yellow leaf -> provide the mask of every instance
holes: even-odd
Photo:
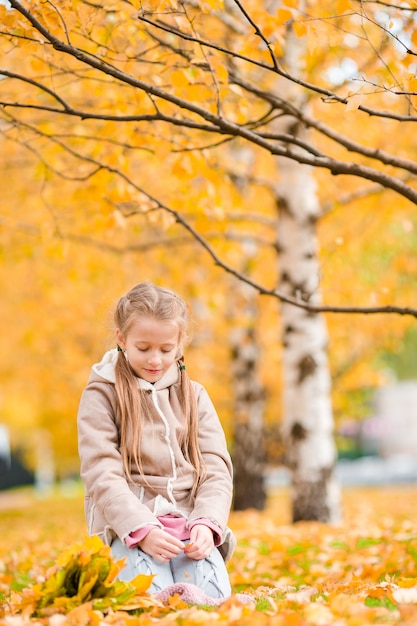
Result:
[[[140,574],[130,581],[130,584],[134,586],[138,594],[145,593],[149,588],[155,575],[148,575]]]
[[[211,89],[207,86],[199,84],[195,84],[197,85],[192,85],[188,87],[187,92],[187,96],[189,100],[196,102],[203,103],[207,103],[213,97]],[[208,73],[205,77],[205,80],[209,81],[209,76]]]
[[[43,9],[40,19],[44,21],[47,28],[50,32],[55,33],[62,25],[62,23],[60,15],[57,11],[53,10],[47,10]]]
[[[170,75],[170,79],[173,86],[181,88],[186,87],[190,84],[189,78],[187,76],[187,71],[185,70],[174,70]]]
[[[62,19],[64,20],[65,26],[70,36],[72,31],[74,27],[77,22],[78,16],[74,11],[62,10],[61,13]]]
[[[202,8],[203,10],[207,7],[213,10],[214,11],[219,11],[224,10],[224,4],[223,0],[204,0]]]
[[[45,70],[45,64],[42,58],[37,57],[39,56],[31,55],[30,57],[30,61],[29,61],[31,69],[36,73],[40,73]]]
[[[6,25],[9,18],[10,18],[10,14],[11,12],[10,10],[6,10],[6,8],[4,5],[0,4],[0,23],[4,26]]]
[[[218,57],[216,57],[211,61],[211,65],[214,70],[216,76],[219,81],[222,82],[226,83],[228,79],[228,71],[225,65],[222,60]]]
[[[335,8],[335,13],[338,14],[342,14],[348,12],[352,10],[352,5],[351,0],[337,0]]]
[[[274,41],[271,45],[272,48],[274,53],[277,57],[281,56],[283,53],[283,47],[281,42],[279,41]]]
[[[413,577],[411,578],[400,578],[396,581],[399,587],[404,588],[417,587],[417,578]]]
[[[276,17],[278,24],[284,24],[289,21],[293,19],[293,14],[290,10],[281,8],[279,8],[276,13]]]
[[[408,82],[408,91],[414,94],[417,94],[417,77],[412,77]]]
[[[307,28],[304,22],[300,21],[293,21],[292,26],[293,30],[296,35],[296,36],[300,38],[305,36],[307,33]]]
[[[153,13],[164,9],[166,5],[166,3],[162,0],[143,0],[141,3],[141,10],[144,11]]]
[[[87,4],[83,3],[77,8],[77,15],[80,21],[81,26],[84,31],[89,32],[94,23],[94,15],[91,7],[86,5]]]

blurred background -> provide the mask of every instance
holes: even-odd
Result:
[[[176,126],[115,124],[112,114],[155,111],[147,94],[78,66],[77,61],[45,47],[34,34],[15,40],[24,26],[2,7],[6,25],[0,37],[7,67],[45,83],[43,90],[29,81],[1,77],[0,101],[25,105],[2,107],[0,121],[0,182],[2,191],[0,215],[0,306],[2,358],[0,362],[0,490],[31,484],[41,493],[77,484],[79,467],[76,426],[77,406],[91,368],[108,348],[115,347],[112,313],[116,300],[138,282],[147,280],[172,288],[188,301],[192,311],[192,338],[185,355],[189,375],[206,386],[219,414],[233,455],[239,451],[237,416],[245,414],[244,402],[256,405],[255,429],[262,457],[257,460],[267,484],[288,484],[290,478],[282,435],[284,334],[290,336],[291,324],[284,324],[279,299],[263,294],[224,270],[175,218],[175,210],[229,267],[270,291],[281,286],[291,270],[290,254],[298,251],[302,229],[308,229],[310,251],[298,258],[294,281],[309,259],[314,261],[314,285],[307,295],[335,306],[416,306],[417,251],[417,218],[414,204],[403,196],[359,177],[337,176],[318,168],[308,172],[308,191],[295,207],[308,216],[291,236],[283,235],[285,216],[297,190],[298,163],[292,171],[273,154],[235,136],[232,142]],[[417,329],[413,315],[327,313],[323,316],[327,331],[317,339],[327,351],[335,439],[338,455],[336,474],[341,483],[417,482]],[[174,49],[169,38],[147,41],[150,31],[139,23],[129,3],[116,3],[110,12],[85,4],[82,12],[65,12],[73,38],[98,56],[168,89],[179,97],[215,109],[221,83],[225,112],[237,125],[263,119],[271,90],[292,100],[292,83],[284,93],[274,77],[257,75],[264,52],[255,37],[248,38],[231,23],[202,11],[201,33],[253,56],[255,69],[241,75],[266,93],[264,100],[229,83],[223,56],[212,57],[212,67],[185,67],[180,44]],[[267,12],[255,14],[272,38],[278,55],[290,57],[295,35],[287,38],[288,24],[298,24],[297,54],[303,56],[307,79],[343,95],[356,91],[359,72],[369,70],[369,80],[382,85],[393,73],[413,72],[410,59],[399,46],[382,46],[379,55],[354,18],[342,12],[343,25],[332,31],[333,49],[329,56],[327,29],[333,20],[317,19],[308,31],[295,2],[273,19]],[[324,108],[320,92],[310,91],[308,104],[311,114],[334,130],[334,136],[347,136],[415,163],[415,135],[402,122],[359,115],[357,106]],[[400,101],[384,89],[374,88],[372,105],[405,114],[414,95]],[[75,107],[103,114],[103,120],[49,113],[57,104],[54,90]],[[278,108],[265,127],[290,143],[307,140],[290,117],[284,130],[275,126]],[[415,19],[393,6],[399,36],[415,37]],[[336,159],[345,158],[345,147],[328,148],[328,138],[317,133],[312,154],[328,151]],[[55,11],[42,5],[39,15],[62,36]],[[377,8],[371,29],[384,38],[388,28],[378,28],[383,10]],[[325,2],[316,10],[334,13],[334,3]],[[365,165],[368,157],[359,152],[351,163]],[[413,178],[405,169],[404,186]],[[160,204],[151,201],[147,193],[156,195]],[[313,196],[314,216],[308,214]]]
[[[252,317],[255,321],[260,383],[264,397],[263,413],[267,479],[272,484],[289,482],[289,473],[282,465],[282,442],[280,433],[282,396],[279,306],[273,298],[260,297],[220,271],[192,241],[185,241],[178,231],[158,241],[154,226],[143,225],[130,231],[101,215],[100,201],[92,199],[90,215],[109,224],[100,226],[101,238],[91,235],[71,237],[57,226],[53,195],[46,203],[42,193],[42,181],[36,181],[35,165],[17,153],[1,167],[2,177],[15,182],[6,186],[2,206],[1,312],[3,357],[0,366],[0,488],[4,490],[22,484],[34,484],[40,491],[78,479],[76,420],[78,401],[92,366],[106,349],[113,347],[112,309],[119,296],[140,280],[150,280],[177,290],[190,304],[193,312],[193,338],[185,354],[190,375],[205,385],[214,401],[232,447],[233,424],[236,390],[233,375],[234,332]],[[327,315],[331,343],[329,348],[336,440],[339,458],[337,473],[343,483],[362,481],[373,483],[417,480],[417,332],[408,319],[386,316]],[[330,298],[341,286],[344,269],[360,275],[363,259],[349,255],[350,242],[338,243],[331,217],[322,229],[324,265],[323,290]],[[384,222],[378,239],[390,246],[391,261],[406,267],[409,274],[385,275],[387,260],[383,247],[374,257],[368,280],[377,284],[383,275],[400,297],[403,282],[405,291],[415,282],[414,257],[406,254],[401,236],[396,239]],[[275,268],[267,250],[256,254],[257,271],[274,279]],[[375,223],[366,228],[358,223],[356,236],[375,237]],[[415,225],[410,224],[407,231],[411,246],[416,238]],[[352,298],[364,287],[359,282],[348,289]],[[120,242],[120,250],[114,250],[109,241]],[[16,202],[21,208],[17,216],[15,209]]]

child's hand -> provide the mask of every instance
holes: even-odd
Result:
[[[191,529],[190,536],[190,543],[185,548],[185,552],[188,557],[195,560],[200,560],[208,557],[211,553],[214,547],[214,543],[213,534],[210,528],[201,524],[197,524]]]
[[[142,541],[138,544],[141,549],[152,557],[161,562],[167,562],[172,558],[178,555],[185,547],[181,541],[173,537],[163,530],[157,527],[156,527],[150,531]]]

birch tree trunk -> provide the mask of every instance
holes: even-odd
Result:
[[[247,285],[241,284],[234,288],[234,298],[240,294],[237,310],[241,310],[241,318],[233,330],[230,337],[234,395],[234,429],[232,454],[234,470],[234,510],[245,510],[249,508],[264,510],[266,500],[265,473],[264,418],[265,395],[258,369],[260,358],[260,348],[256,333],[257,321],[257,294]]]
[[[292,471],[291,491],[293,520],[318,520],[326,522],[336,522],[340,517],[340,491],[333,475],[337,454],[333,433],[333,416],[331,402],[331,380],[327,356],[328,338],[325,317],[321,314],[310,313],[286,303],[281,303],[283,346],[283,421],[282,430],[288,466]],[[315,304],[320,303],[320,273],[316,227],[320,212],[315,179],[311,168],[281,157],[276,157],[280,180],[276,187],[276,196],[278,211],[277,234],[277,248],[279,252],[279,291]],[[283,61],[289,72],[299,76],[303,54],[303,40],[289,34],[286,43],[286,57]],[[278,93],[288,101],[300,103],[303,96],[297,86],[287,81],[278,85]],[[305,129],[294,126],[294,119],[284,117],[278,122],[275,129],[302,138]]]
[[[331,381],[327,356],[328,338],[325,317],[320,314],[309,313],[297,307],[281,303],[283,354],[283,415],[282,434],[286,452],[286,462],[292,471],[291,490],[293,520],[318,520],[326,522],[334,522],[341,518],[339,487],[333,475],[337,454],[333,432],[333,416],[331,402]],[[278,253],[279,275],[279,291],[315,304],[320,303],[318,247],[316,228],[320,212],[313,169],[289,159],[276,157],[279,180],[275,187],[278,212],[276,241]],[[236,478],[236,490],[241,489],[242,496],[251,507],[254,496],[250,476],[257,476],[260,467],[257,446],[260,441],[256,411],[259,405],[255,402],[253,416],[249,405],[241,400],[242,396],[236,391],[236,416],[235,441],[236,450],[242,449],[234,458],[235,471],[242,476]],[[299,76],[302,72],[302,59],[306,55],[305,40],[294,36],[290,27],[285,42],[285,57],[279,60],[290,75]],[[235,340],[235,380],[242,379],[241,395],[253,384],[254,373],[240,350],[245,340]],[[289,103],[303,105],[304,94],[299,86],[281,77],[276,84],[276,93]],[[291,115],[280,115],[274,123],[274,130],[285,135],[302,138],[305,131]],[[282,4],[280,0],[266,0],[273,15]],[[234,3],[225,2],[228,9],[234,14]],[[252,358],[256,358],[256,345],[252,344]],[[236,497],[241,498],[237,490]]]
[[[340,498],[339,489],[334,477],[334,467],[337,456],[333,435],[333,418],[330,395],[331,385],[327,354],[328,338],[324,315],[309,313],[297,307],[283,303],[281,307],[283,343],[283,436],[288,465],[292,472],[292,520],[318,520],[326,522],[336,522],[340,517]],[[289,163],[280,169],[284,181],[278,197],[279,211],[277,242],[280,249],[280,279],[279,288],[282,292],[317,304],[320,300],[319,283],[319,266],[317,258],[316,221],[317,200],[313,186],[312,174],[308,169]]]

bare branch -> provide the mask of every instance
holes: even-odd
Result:
[[[71,44],[69,34],[66,23],[59,8],[50,0],[46,0],[47,4],[48,4],[55,10],[58,15],[63,27],[65,33],[66,39],[68,44]]]
[[[230,80],[247,91],[266,101],[274,108],[282,110],[284,113],[293,117],[307,128],[313,129],[325,136],[331,139],[348,150],[379,161],[386,165],[391,165],[408,171],[412,173],[417,173],[417,162],[414,160],[404,159],[390,154],[380,149],[369,148],[335,131],[323,122],[317,120],[292,104],[272,92],[266,92],[251,84],[235,74],[231,72]],[[262,137],[268,139],[275,140],[282,136],[271,133],[262,133]],[[304,148],[315,155],[315,149],[311,146],[304,144]],[[410,117],[406,117],[406,121],[411,121]]]
[[[235,137],[239,136],[258,146],[265,149],[273,155],[287,157],[300,163],[329,170],[334,175],[351,175],[369,180],[380,184],[395,191],[417,205],[417,191],[400,180],[383,172],[361,164],[345,162],[323,155],[316,155],[311,147],[311,154],[266,140],[258,133],[230,121],[203,108],[129,75],[103,62],[99,62],[93,57],[58,40],[50,34],[40,25],[43,34],[52,38],[54,46],[89,65],[137,88],[168,101],[183,109],[187,110],[210,122],[212,126],[202,125],[190,120],[186,121],[172,117],[167,117],[159,113],[151,115],[137,116],[125,116],[125,122],[128,118],[131,120],[162,121],[181,126],[194,128],[209,132],[228,134]],[[303,122],[309,119],[299,111],[275,96],[271,99],[276,100],[278,105],[297,115]],[[325,129],[325,125],[313,120],[308,120],[310,124],[318,130]],[[114,116],[103,115],[102,119],[114,119]],[[11,2],[20,6],[19,0],[11,0]],[[26,106],[38,108],[34,104]],[[332,131],[326,130],[330,137]],[[33,21],[38,21],[32,16]]]
[[[311,92],[322,96],[324,102],[337,103],[347,105],[349,101],[349,97],[337,95],[336,91],[331,91],[321,88],[314,84],[306,82],[288,73],[277,65],[270,66],[254,59],[247,57],[236,52],[213,43],[191,35],[161,21],[154,21],[141,15],[137,18],[156,28],[176,36],[185,41],[197,43],[202,47],[206,47],[223,53],[228,57],[245,61],[250,64],[261,68],[268,71],[274,71],[278,75],[306,89]],[[358,110],[371,116],[403,121],[417,121],[417,116],[402,116],[386,111],[377,110],[363,105],[359,105]]]
[[[38,109],[64,113],[71,114],[71,109],[63,99],[52,90],[41,83],[35,80],[5,69],[0,69],[0,76],[16,79],[31,85],[45,92],[62,105],[63,110],[40,106],[30,105],[24,105],[17,103],[6,103],[0,102],[0,105],[5,106],[10,106],[18,108],[38,108]]]
[[[379,313],[390,314],[409,315],[417,318],[417,309],[409,307],[402,307],[389,305],[376,307],[368,307],[352,306],[341,307],[321,305],[312,305],[300,298],[294,298],[289,296],[278,290],[268,289],[264,287],[246,275],[227,264],[220,258],[204,237],[203,237],[193,228],[191,224],[184,219],[179,212],[170,208],[159,201],[152,195],[141,189],[141,192],[145,194],[148,198],[160,208],[174,216],[177,222],[181,224],[207,252],[217,266],[241,281],[252,287],[261,295],[266,295],[274,297],[285,303],[290,304],[303,309],[311,313],[321,313],[326,312],[339,313],[374,314]]]
[[[233,0],[236,5],[254,30],[255,35],[259,37],[264,43],[268,50],[271,57],[272,62],[274,70],[278,73],[280,72],[279,64],[270,41],[268,39],[243,6],[240,0]]]
[[[331,100],[341,102],[347,104],[346,98],[338,96],[336,93],[312,84],[306,82],[289,74],[279,67],[271,66],[231,50],[194,36],[188,34],[170,25],[163,23],[154,21],[141,15],[138,19],[154,27],[179,37],[183,40],[196,43],[204,47],[224,53],[228,57],[235,59],[241,60],[270,72],[273,71],[280,76],[296,84]],[[16,0],[11,0],[11,2],[16,2]]]

